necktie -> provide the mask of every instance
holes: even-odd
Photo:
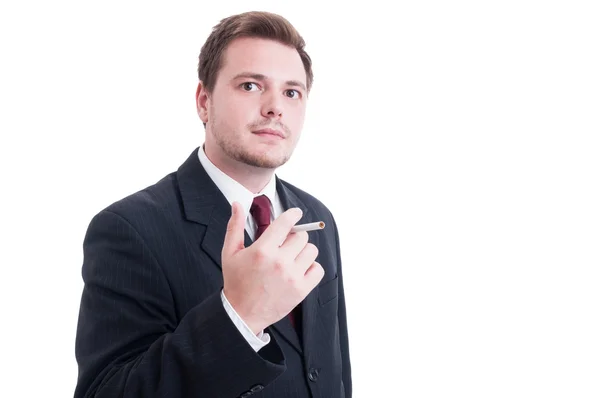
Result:
[[[264,195],[260,195],[262,196],[255,197],[251,206],[250,212],[256,222],[257,226],[257,231],[255,236],[255,240],[257,240],[267,228],[270,224],[271,220],[271,206],[269,198]]]
[[[254,198],[253,202],[250,209],[250,213],[256,222],[257,226],[257,231],[255,237],[255,242],[260,237],[270,224],[271,220],[271,203],[268,197],[263,195]],[[293,326],[297,331],[296,319],[300,306],[298,306],[288,315]]]

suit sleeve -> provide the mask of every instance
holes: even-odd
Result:
[[[337,226],[333,220],[336,242],[336,254],[338,261],[337,267],[338,277],[338,292],[339,296],[338,303],[338,316],[342,362],[342,377],[346,398],[352,398],[352,388],[351,365],[349,351],[349,345],[347,319],[346,310],[345,297],[343,285],[343,281],[341,259],[340,241]]]
[[[225,311],[218,290],[178,320],[170,288],[155,255],[132,225],[119,215],[105,210],[97,215],[90,224],[84,242],[84,258],[82,272],[84,282],[77,328],[75,353],[79,368],[75,398],[92,397],[102,398],[129,397],[171,397],[223,398],[237,397],[249,391],[259,391],[280,375],[285,369],[283,354],[274,341],[257,353],[242,336]]]

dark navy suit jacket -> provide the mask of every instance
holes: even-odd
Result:
[[[84,282],[76,339],[76,357],[79,369],[75,398],[91,397],[232,398],[236,397],[285,398],[291,397],[348,398],[352,396],[352,388],[345,305],[338,233],[333,216],[323,204],[310,195],[282,180],[276,179],[277,191],[285,208],[300,207],[304,214],[299,223],[325,221],[326,229],[309,233],[310,241],[320,249],[317,260],[326,271],[323,279],[301,304],[301,335],[296,334],[287,316],[267,329],[272,341],[258,352],[254,351],[225,312],[220,296],[223,283],[221,268],[221,252],[231,208],[225,197],[205,172],[197,156],[198,147],[177,171],[167,176],[154,185],[112,204],[93,218],[85,235],[82,274]],[[246,233],[246,247],[252,243]]]

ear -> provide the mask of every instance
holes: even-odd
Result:
[[[209,96],[205,86],[202,81],[200,81],[197,88],[196,95],[196,105],[198,114],[203,123],[206,124],[208,121],[208,106]]]

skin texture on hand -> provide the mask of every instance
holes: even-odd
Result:
[[[233,308],[255,334],[283,318],[297,306],[323,278],[324,271],[321,265],[315,261],[319,250],[308,241],[308,233],[304,231],[296,233],[290,233],[293,226],[300,220],[302,213],[300,209],[289,209],[276,219],[250,247],[245,248],[244,241],[245,216],[241,204],[234,202],[232,206],[232,215],[228,223],[222,254],[222,265],[224,280],[224,293]]]

